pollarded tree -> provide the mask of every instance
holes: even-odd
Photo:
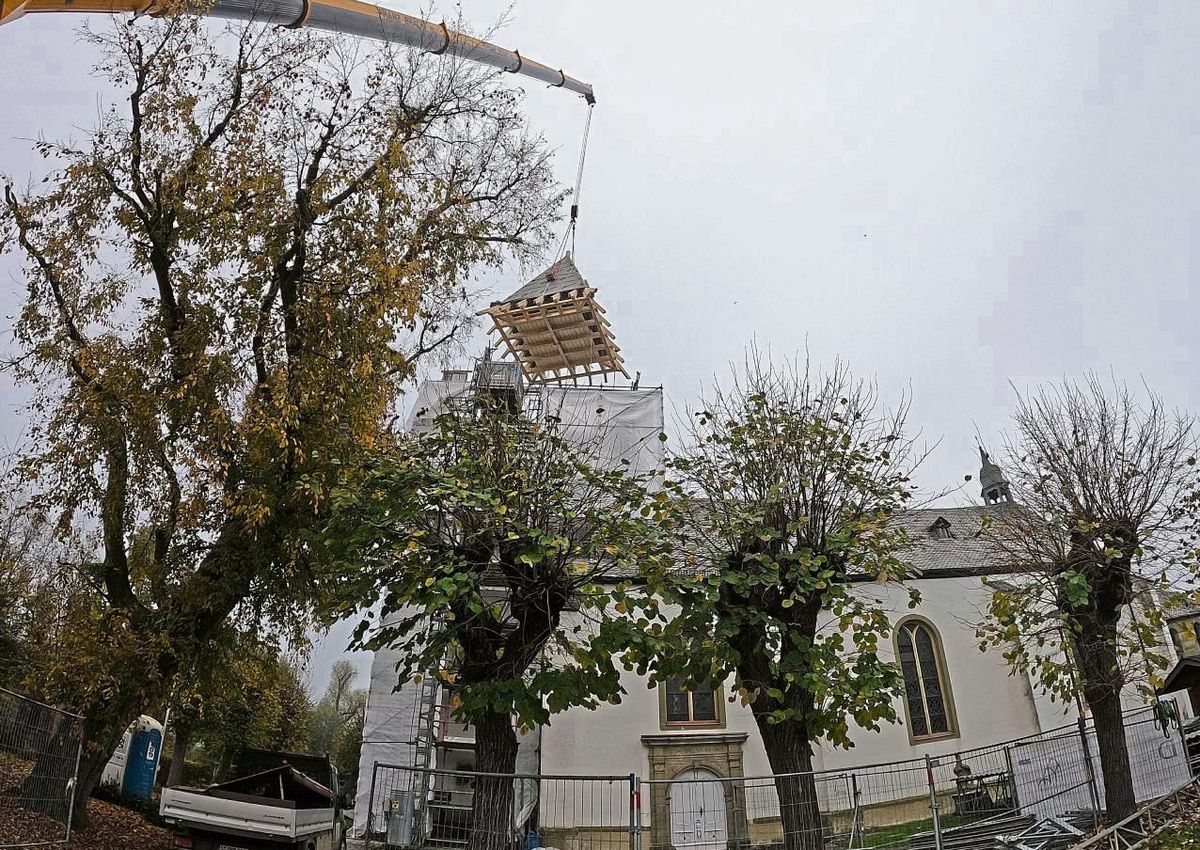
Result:
[[[597,450],[568,441],[555,419],[536,424],[491,405],[441,415],[433,432],[404,439],[395,452],[379,458],[363,479],[335,497],[338,509],[324,544],[337,558],[345,610],[382,602],[379,625],[368,619],[356,631],[360,647],[398,652],[397,674],[401,684],[436,677],[452,691],[456,717],[475,727],[476,768],[483,773],[513,774],[519,745],[515,728],[545,723],[552,714],[576,706],[591,708],[621,695],[616,651],[623,649],[624,627],[614,636],[607,627],[625,620],[627,586],[622,578],[669,559],[673,547],[665,530],[673,522],[674,506],[665,491],[651,489],[651,477],[597,456]],[[498,850],[512,845],[513,781],[478,778],[474,786],[471,850]]]
[[[824,845],[812,766],[812,744],[819,739],[847,747],[850,722],[871,729],[894,718],[900,678],[894,663],[879,656],[880,641],[889,631],[889,620],[878,602],[852,590],[855,580],[901,580],[907,573],[903,558],[906,536],[891,523],[914,492],[909,476],[918,459],[904,433],[906,406],[890,414],[879,412],[874,389],[837,364],[827,375],[793,365],[777,368],[753,355],[729,389],[718,389],[695,416],[684,446],[668,465],[691,502],[687,566],[647,572],[648,585],[666,611],[677,610],[638,650],[658,681],[679,677],[694,684],[732,681],[751,709],[776,778],[786,848],[820,850]]]
[[[984,532],[995,547],[997,568],[1015,574],[996,589],[987,621],[978,630],[983,643],[1003,647],[1010,664],[1035,674],[1049,692],[1066,700],[1081,694],[1094,721],[1110,823],[1132,814],[1136,804],[1123,723],[1122,694],[1135,672],[1150,687],[1165,660],[1159,653],[1162,620],[1153,596],[1171,593],[1173,584],[1197,573],[1197,430],[1193,416],[1169,411],[1159,397],[1147,391],[1141,398],[1122,385],[1107,385],[1094,375],[1081,382],[1066,382],[1019,397],[1004,465],[1016,506],[995,512]]]
[[[129,636],[137,662],[108,667],[115,680],[69,688],[55,698],[86,715],[87,746],[79,781],[81,806],[126,725],[148,705],[164,703],[177,673],[187,670],[236,608],[302,629],[312,590],[302,532],[319,522],[343,465],[382,438],[400,388],[418,358],[449,335],[467,305],[463,290],[473,267],[541,248],[559,199],[541,142],[527,134],[517,98],[496,79],[455,60],[342,42],[253,24],[217,33],[198,18],[169,13],[82,35],[102,57],[96,73],[119,94],[78,142],[39,142],[52,167],[46,181],[25,190],[5,186],[0,245],[25,256],[27,293],[15,335],[25,352],[15,365],[34,390],[34,437],[24,470],[64,526],[74,517],[92,517],[100,530],[100,556],[82,568],[102,592],[103,620],[115,637]]]

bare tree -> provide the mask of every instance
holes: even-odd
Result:
[[[993,513],[984,532],[995,546],[997,566],[1012,574],[993,596],[989,618],[979,631],[983,641],[1003,648],[1011,664],[1035,674],[1044,688],[1062,698],[1083,697],[1095,723],[1109,821],[1116,822],[1135,811],[1135,798],[1122,717],[1122,692],[1130,682],[1131,668],[1156,667],[1161,621],[1150,595],[1195,572],[1195,535],[1197,517],[1196,426],[1193,416],[1169,410],[1154,392],[1134,393],[1128,387],[1091,376],[1080,382],[1068,381],[1019,396],[1004,463],[1016,505]]]

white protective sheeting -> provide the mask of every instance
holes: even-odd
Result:
[[[515,768],[515,773],[526,776],[538,775],[540,768],[541,731],[539,727],[519,736]],[[516,780],[514,784],[514,801],[513,824],[516,831],[527,822],[537,805],[539,788],[536,780],[526,778]]]
[[[366,829],[374,767],[378,764],[409,766],[413,764],[415,728],[418,714],[419,687],[409,683],[398,689],[396,666],[400,654],[389,650],[379,650],[374,653],[371,670],[370,686],[364,719],[363,742],[361,750],[352,835],[361,837]],[[374,800],[374,817],[376,824],[382,824],[386,800]]]
[[[627,458],[632,472],[646,473],[661,469],[664,454],[661,436],[664,429],[663,392],[660,387],[634,390],[597,386],[544,385],[525,390],[528,395],[541,394],[541,418],[554,417],[561,421],[563,434],[583,451],[591,461],[601,466],[614,466]],[[413,401],[406,423],[408,430],[421,431],[430,429],[448,400],[470,391],[469,372],[464,371],[447,373],[447,379],[425,381],[420,386]]]
[[[406,430],[421,432],[431,429],[438,415],[444,412],[446,403],[449,399],[467,392],[470,388],[469,373],[465,370],[459,371],[447,371],[442,380],[429,380],[421,382],[415,396],[406,421]]]
[[[628,459],[632,473],[649,473],[661,468],[664,455],[662,437],[664,420],[662,388],[632,390],[600,387],[547,386],[540,389],[543,395],[542,416],[555,416],[561,421],[564,436],[580,447],[595,465],[612,467]]]

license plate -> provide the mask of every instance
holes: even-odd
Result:
[[[216,850],[245,850],[247,849],[239,846],[221,844],[217,846]]]

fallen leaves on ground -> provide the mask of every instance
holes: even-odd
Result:
[[[170,850],[171,838],[169,831],[149,823],[137,812],[103,801],[93,799],[88,802],[88,824],[86,828],[74,831],[70,842],[64,846],[70,850]],[[29,774],[30,763],[6,756],[0,759],[0,847],[11,844],[45,841],[61,841],[65,834],[64,825],[47,816],[24,808],[19,793],[21,782]]]

